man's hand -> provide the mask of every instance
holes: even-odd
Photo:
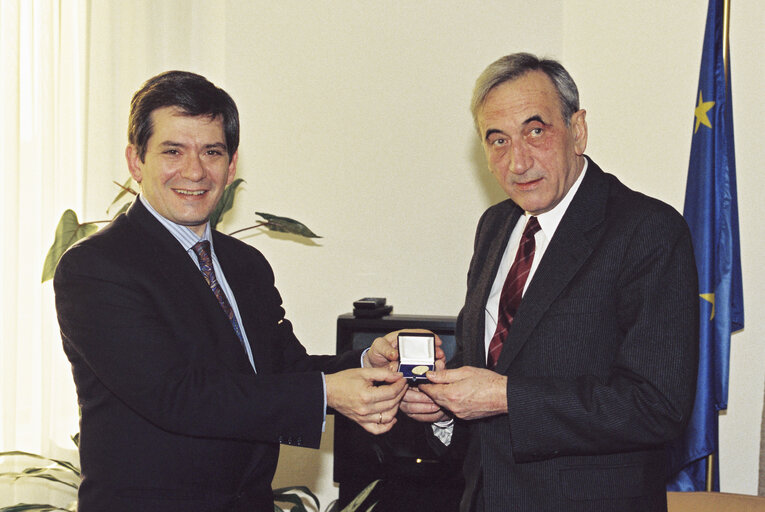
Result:
[[[457,369],[428,372],[427,377],[432,384],[420,384],[419,389],[441,407],[450,411],[460,419],[471,420],[507,413],[507,377],[486,369],[481,369],[473,367],[462,367]]]
[[[376,338],[370,348],[364,356],[363,367],[389,367],[393,372],[397,370],[399,361],[398,344],[398,339],[397,337],[400,332],[420,332],[434,334],[436,347],[435,355],[436,359],[436,369],[439,369],[439,360],[441,363],[441,369],[445,367],[445,354],[441,347],[442,343],[441,339],[436,335],[430,331],[422,329],[405,329],[389,333],[382,337]]]
[[[426,394],[420,391],[418,387],[409,387],[404,396],[400,408],[408,416],[417,421],[431,423],[444,420],[449,419],[447,413]]]
[[[359,424],[366,430],[374,434],[380,434],[389,431],[395,423],[400,402],[407,388],[405,380],[400,373],[396,373],[385,368],[359,368],[326,375],[325,377],[328,406]],[[376,382],[384,384],[375,386]]]
[[[387,367],[392,371],[397,371],[399,355],[397,348],[397,332],[393,332],[382,337],[376,338],[369,349],[365,354],[363,360],[363,368],[373,367],[374,368]]]

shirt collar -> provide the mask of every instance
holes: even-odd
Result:
[[[585,157],[584,162],[584,166],[578,178],[560,202],[554,208],[547,212],[536,215],[542,231],[549,241],[552,237],[581,184],[588,167],[588,161]],[[523,212],[527,219],[532,215],[528,212]]]
[[[169,220],[160,214],[139,194],[138,199],[146,208],[178,241],[187,252],[198,242],[202,240],[206,240],[210,242],[212,252],[212,241],[211,230],[209,222],[206,223],[204,234],[201,238],[187,226],[181,225]]]

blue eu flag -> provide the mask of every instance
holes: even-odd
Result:
[[[727,409],[729,360],[731,332],[744,328],[742,280],[741,272],[730,78],[730,64],[723,30],[724,0],[710,0],[708,10],[693,128],[693,134],[683,214],[691,230],[699,278],[700,304],[700,356],[696,400],[690,423],[684,434],[670,449],[672,477],[667,490],[680,491],[701,491],[706,489],[706,456],[718,452],[718,411]],[[719,464],[714,462],[712,490],[719,491]]]

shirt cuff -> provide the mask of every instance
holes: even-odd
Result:
[[[443,444],[446,446],[450,445],[452,438],[454,426],[454,421],[452,417],[450,419],[438,422],[435,422],[431,425],[434,436]]]

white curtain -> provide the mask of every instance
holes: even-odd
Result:
[[[83,221],[108,219],[106,208],[118,191],[111,181],[123,182],[128,175],[122,154],[126,143],[127,111],[132,94],[148,77],[170,68],[201,72],[217,83],[225,83],[226,2],[222,0],[138,0],[127,2],[80,0],[0,0],[0,171],[0,243],[0,429],[0,451],[23,450],[77,462],[77,452],[69,437],[78,431],[78,411],[70,367],[63,352],[56,322],[52,282],[40,283],[43,262],[62,212],[71,207]],[[0,507],[22,501],[67,503],[67,494],[44,482],[14,484],[0,478]],[[23,467],[0,459],[0,472]]]
[[[88,0],[0,0],[0,56],[2,67],[0,86],[0,137],[1,193],[0,307],[0,451],[23,450],[76,461],[76,450],[69,437],[77,431],[78,412],[69,364],[62,351],[55,315],[51,282],[40,284],[42,265],[61,213],[67,208],[78,209],[82,204],[87,78],[86,70],[88,9]],[[0,506],[22,501],[47,501],[58,497],[54,486],[28,483],[13,484],[0,480]],[[0,471],[10,467],[6,459]]]

